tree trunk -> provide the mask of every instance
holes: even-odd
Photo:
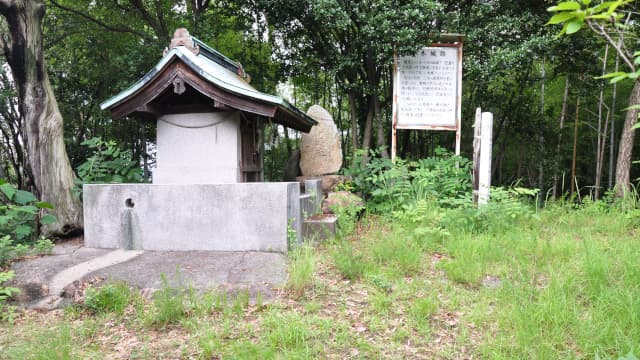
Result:
[[[572,197],[576,188],[575,186],[576,182],[576,169],[577,147],[577,141],[578,133],[579,119],[580,101],[579,97],[576,101],[576,110],[574,127],[573,146],[572,160],[571,171],[571,187],[570,193]]]
[[[373,139],[373,123],[378,114],[377,115],[378,109],[376,108],[378,101],[378,95],[379,75],[376,66],[376,58],[372,48],[368,48],[363,60],[364,68],[364,77],[367,81],[368,88],[367,103],[367,114],[365,121],[363,135],[362,147],[366,150],[368,155]]]
[[[372,97],[377,95],[369,95],[368,107],[367,112],[363,134],[362,147],[366,152],[367,157],[371,147],[371,143],[373,132],[373,128],[374,108],[372,102]]]
[[[614,83],[612,92],[611,109],[610,141],[609,154],[609,164],[608,187],[610,189],[612,189],[614,185],[614,178],[615,146],[615,129],[616,107],[617,87],[617,83]],[[614,72],[619,72],[619,63],[620,57],[617,53]]]
[[[353,152],[353,159],[355,159],[356,153],[359,146],[358,139],[358,118],[357,113],[358,115],[357,108],[357,95],[355,90],[351,89],[349,91],[349,104],[350,108],[351,128],[351,148]]]
[[[385,158],[389,158],[388,148],[384,128],[384,123],[383,118],[380,107],[380,102],[377,96],[374,96],[375,120],[376,125],[377,129],[376,141],[376,145],[380,152],[381,157]]]
[[[544,56],[542,57],[541,72],[541,82],[540,105],[540,115],[541,123],[539,129],[538,140],[539,144],[538,157],[538,173],[539,203],[542,207],[545,198],[544,187],[544,161],[546,157],[544,153],[545,148],[544,143],[544,129],[546,124],[545,119],[545,86],[546,76],[545,67],[546,65]]]
[[[82,221],[81,206],[79,200],[73,197],[74,175],[67,156],[64,143],[62,118],[48,78],[43,52],[42,20],[45,12],[45,7],[42,1],[28,0],[0,0],[0,12],[7,20],[10,38],[9,40],[2,36],[2,44],[7,60],[10,65],[19,96],[19,109],[24,119],[26,131],[25,138],[30,167],[34,178],[34,192],[41,200],[52,203],[55,207],[58,222],[45,230],[49,232],[63,232],[71,228],[81,227]]]
[[[555,158],[555,162],[553,180],[552,195],[554,199],[557,199],[558,192],[557,191],[559,176],[559,171],[560,155],[562,140],[562,134],[565,120],[566,116],[567,104],[569,89],[570,84],[569,75],[567,75],[565,82],[561,111],[559,122],[558,142],[556,147]]]
[[[594,184],[595,192],[595,200],[600,199],[602,190],[601,185],[602,176],[604,161],[604,149],[606,142],[608,119],[607,115],[607,120],[604,125],[604,131],[602,131],[603,126],[602,122],[604,101],[604,92],[605,88],[603,83],[600,83],[600,89],[598,107],[597,143],[596,166],[596,171]],[[602,73],[603,77],[606,73],[609,48],[608,43],[605,48],[605,52],[603,62]]]
[[[627,112],[619,144],[619,150],[616,168],[616,195],[620,197],[625,195],[630,189],[630,169],[632,161],[632,154],[634,138],[634,126],[638,119],[639,109],[629,109]],[[629,98],[629,106],[640,104],[640,81],[636,81]]]

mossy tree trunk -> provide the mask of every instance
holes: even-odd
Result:
[[[5,17],[8,27],[8,34],[1,34],[0,43],[11,70],[18,93],[20,113],[24,119],[28,161],[34,179],[33,190],[40,199],[51,203],[55,206],[58,223],[45,230],[49,232],[64,232],[71,228],[81,227],[82,217],[80,201],[73,196],[74,176],[65,148],[63,136],[63,120],[48,77],[43,52],[42,22],[45,12],[45,4],[40,0],[0,0],[0,14]]]

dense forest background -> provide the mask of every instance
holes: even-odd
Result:
[[[95,137],[114,142],[141,164],[154,162],[147,145],[154,142],[154,124],[128,119],[113,121],[109,113],[99,110],[99,104],[138,80],[161,58],[163,49],[169,44],[174,29],[181,27],[229,57],[242,63],[256,88],[269,94],[285,90],[293,104],[304,110],[316,103],[330,110],[341,132],[346,167],[351,164],[357,149],[378,149],[377,156],[386,156],[390,141],[393,53],[409,54],[430,43],[435,33],[464,33],[462,154],[471,158],[474,114],[477,106],[494,113],[493,184],[540,188],[545,195],[568,193],[571,186],[571,167],[575,160],[575,183],[583,194],[601,195],[614,184],[618,142],[634,81],[611,82],[596,77],[619,70],[625,65],[603,37],[586,30],[557,38],[558,26],[545,26],[552,14],[546,10],[555,2],[542,0],[522,1],[488,0],[484,1],[384,0],[358,1],[330,0],[195,0],[181,1],[151,0],[108,0],[92,2],[73,0],[47,0],[43,23],[44,51],[49,75],[64,121],[64,137],[72,168],[77,169],[94,154],[95,147],[80,144]],[[24,123],[17,106],[16,91],[6,70],[0,73],[1,177],[8,177],[21,188],[28,188],[28,171],[20,136]],[[410,160],[434,154],[436,147],[453,149],[455,134],[445,132],[399,131],[398,154]],[[286,161],[298,145],[297,134],[280,130],[269,124],[265,139],[268,149],[264,172],[270,180],[281,180]],[[639,166],[631,166],[631,179],[640,177]],[[626,14],[635,14],[634,2],[626,7]],[[626,31],[637,31],[632,21]],[[6,19],[0,20],[0,28],[6,28]]]

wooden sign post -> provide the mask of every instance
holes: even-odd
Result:
[[[396,157],[397,129],[438,130],[456,131],[456,155],[460,154],[462,68],[463,35],[442,35],[438,42],[422,49],[414,56],[396,56],[394,67],[394,76],[392,122],[392,160]]]

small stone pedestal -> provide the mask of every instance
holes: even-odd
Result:
[[[303,236],[306,241],[323,242],[336,236],[337,224],[337,216],[332,214],[320,214],[304,220],[303,225]]]

